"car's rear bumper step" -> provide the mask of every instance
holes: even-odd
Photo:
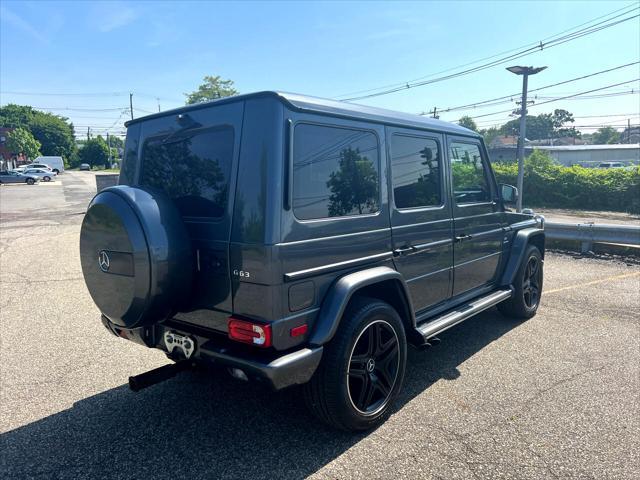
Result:
[[[478,298],[461,306],[449,311],[438,317],[430,319],[417,327],[418,332],[423,338],[426,343],[432,337],[473,316],[511,297],[512,293],[512,289],[502,289]]]
[[[319,364],[323,353],[323,347],[305,348],[292,352],[267,362],[230,355],[225,352],[226,348],[219,348],[206,343],[200,347],[199,355],[201,359],[241,370],[248,376],[264,381],[277,390],[291,385],[302,384],[310,380]]]

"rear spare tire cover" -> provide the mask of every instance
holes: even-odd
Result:
[[[98,193],[90,203],[81,228],[80,243],[81,264],[86,285],[94,301],[103,314],[114,324],[129,328],[150,325],[166,318],[177,308],[179,302],[188,297],[191,285],[193,264],[190,240],[183,222],[174,204],[164,193],[155,190],[125,186],[109,187]]]

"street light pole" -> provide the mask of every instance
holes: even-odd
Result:
[[[518,213],[522,212],[523,187],[524,169],[524,152],[526,133],[527,96],[528,86],[528,76],[536,74],[548,67],[540,67],[536,68],[532,67],[513,66],[506,69],[515,74],[523,76],[523,83],[520,114],[520,122],[517,152],[518,162],[518,172],[517,183],[518,195],[516,209]]]

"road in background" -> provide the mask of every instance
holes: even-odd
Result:
[[[167,363],[163,354],[111,336],[99,321],[99,313],[84,286],[77,249],[82,212],[96,189],[91,172],[66,172],[58,185],[0,187],[0,470],[5,478],[270,478],[348,478],[368,480],[394,478],[605,478],[629,479],[640,472],[640,267],[617,262],[549,254],[546,261],[545,293],[538,315],[524,324],[502,317],[494,308],[441,334],[442,344],[427,351],[410,350],[408,372],[397,410],[383,426],[367,434],[351,435],[326,429],[306,413],[298,388],[274,393],[218,373],[189,372],[135,394],[126,387],[127,377]]]

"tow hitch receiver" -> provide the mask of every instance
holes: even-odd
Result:
[[[129,386],[132,391],[137,392],[143,389],[171,378],[180,372],[192,367],[192,362],[185,360],[173,364],[169,364],[141,374],[139,375],[129,377]]]

